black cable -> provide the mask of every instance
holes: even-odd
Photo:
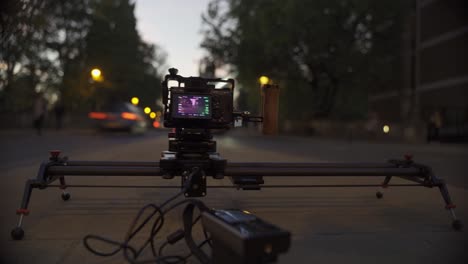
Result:
[[[195,205],[201,210],[205,210],[209,209],[200,201],[195,199],[186,199],[173,204],[168,208],[164,210],[162,215],[158,217],[158,218],[165,215],[167,213],[177,207],[184,204]],[[128,261],[133,264],[143,264],[156,262],[157,263],[161,263],[168,264],[170,263],[165,260],[161,260],[162,257],[166,257],[167,256],[162,256],[158,254],[152,255],[155,256],[155,257],[159,255],[159,257],[152,259],[141,261],[136,262],[128,256],[128,251],[127,253],[126,248],[124,248],[124,255],[127,260]],[[192,252],[186,256],[182,257],[183,256],[171,256],[174,257],[180,257],[180,260],[174,263],[179,263],[183,258],[184,262],[181,263],[185,263],[185,260],[191,256],[192,256]],[[198,216],[193,223],[194,224],[200,220],[202,216]],[[208,238],[207,240],[203,241],[202,244],[203,245],[210,241]],[[155,238],[153,237],[157,234],[151,234],[150,238]],[[146,247],[148,243],[145,243],[141,248],[142,248]],[[158,222],[158,219],[154,220]]]
[[[161,208],[153,204],[149,204],[140,209],[137,215],[132,222],[123,243],[122,243],[103,237],[95,235],[91,235],[85,236],[84,240],[84,244],[87,249],[94,254],[100,256],[111,256],[123,250],[124,256],[128,262],[132,263],[149,263],[146,261],[135,261],[148,244],[149,243],[145,243],[141,248],[137,250],[130,246],[129,243],[132,238],[134,238],[137,233],[146,226],[146,225],[156,213],[160,213],[159,214],[155,221],[157,223],[162,223],[154,231],[159,231],[162,226],[165,212],[162,211]],[[99,241],[114,245],[118,245],[118,248],[111,252],[106,253],[100,252],[94,249],[90,246],[88,242],[90,239],[99,240]],[[155,209],[135,230],[135,226],[138,222],[138,221],[147,209],[151,207]],[[164,263],[164,259],[152,259],[150,263],[160,263]],[[152,233],[149,239],[151,241],[155,234]],[[133,256],[134,257],[129,256],[128,250],[130,250]],[[156,257],[158,255],[153,255]]]
[[[168,242],[164,242],[160,247],[158,251],[158,255],[160,256],[164,255],[162,254],[165,247],[169,244]],[[211,238],[209,237],[203,241],[196,247],[201,248],[205,245],[211,241]],[[192,256],[194,254],[191,252],[182,258],[186,259],[185,260]]]
[[[203,246],[207,243],[210,243],[211,241],[211,240],[208,236],[206,231],[203,227],[203,231],[205,236],[205,241],[204,241],[197,247],[201,247]],[[162,252],[165,247],[170,243],[169,241],[165,241],[160,247],[158,250],[158,254],[159,256],[163,255]],[[193,221],[193,225],[195,225],[201,218],[201,214]]]
[[[96,235],[86,235],[83,240],[85,248],[96,255],[105,257],[114,255],[122,250],[125,258],[129,263],[135,264],[158,263],[166,264],[185,263],[187,259],[193,255],[192,252],[185,256],[165,256],[161,255],[162,250],[168,242],[163,243],[158,252],[156,252],[155,245],[155,238],[157,234],[161,229],[164,223],[164,216],[175,208],[183,204],[188,203],[192,208],[197,207],[200,211],[209,209],[200,201],[193,199],[186,199],[173,204],[164,210],[162,209],[167,206],[187,191],[191,184],[192,179],[195,174],[199,173],[200,169],[194,168],[190,174],[181,191],[168,199],[159,206],[152,204],[146,205],[140,209],[130,226],[123,242],[120,242]],[[130,241],[155,217],[151,230],[150,235],[143,245],[138,250],[129,245]],[[112,245],[119,246],[111,252],[101,252],[93,248],[89,244],[89,240],[94,240],[102,242]],[[152,253],[155,258],[141,261],[135,261],[149,244],[151,248]],[[137,224],[146,211],[152,207],[153,210],[145,219],[142,223],[137,226]],[[197,247],[202,247],[207,243],[212,244],[205,230],[203,229],[205,240]],[[191,233],[191,227],[197,223],[201,217],[200,214],[192,223],[189,229]],[[128,253],[130,252],[132,256]]]
[[[179,206],[187,203],[187,204],[195,206],[201,211],[209,210],[208,209],[204,204],[204,203],[198,200],[194,199],[186,199],[173,204],[168,208],[164,210],[163,209],[163,214],[159,217],[163,216],[170,211]],[[153,259],[149,260],[141,261],[136,262],[129,257],[127,252],[124,247],[124,255],[127,260],[128,261],[133,264],[138,264],[151,263],[151,261],[158,263],[158,258]],[[202,216],[198,216],[193,223],[194,224],[200,220]],[[156,234],[154,233],[149,237],[153,238]],[[148,243],[146,243],[140,248],[146,247]],[[185,259],[191,256],[193,254],[190,254],[183,259]],[[210,241],[209,240],[206,242],[204,241],[203,245]],[[154,221],[156,222],[159,220],[157,219]],[[158,254],[153,255],[156,257],[157,255]]]
[[[162,227],[164,223],[164,219],[163,215],[167,212],[169,212],[169,210],[168,210],[164,212],[161,212],[160,216],[156,218],[152,226],[150,236],[140,248],[137,253],[137,255],[140,255],[148,245],[149,243],[151,248],[153,255],[154,256],[158,256],[157,255],[154,243],[154,239],[159,231]],[[188,179],[185,183],[183,190],[167,200],[163,203],[161,204],[160,208],[164,207],[172,201],[176,199],[184,193],[185,193],[190,186],[194,175],[199,172],[199,168],[194,168],[194,171],[189,175]],[[135,234],[140,231],[143,226],[148,222],[144,222],[138,230],[133,233]],[[175,207],[169,209],[171,209],[171,210]],[[153,216],[152,214],[151,217]],[[124,253],[125,255],[125,250]]]
[[[192,227],[193,211],[196,205],[198,207],[197,203],[189,203],[185,208],[183,214],[185,237],[185,239],[186,243],[190,250],[196,257],[200,262],[205,263],[209,263],[210,259],[205,252],[204,252],[199,248],[197,246],[194,241],[192,237]]]

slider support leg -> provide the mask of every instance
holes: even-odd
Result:
[[[388,185],[392,177],[393,176],[386,176],[383,183],[382,184],[380,188],[376,193],[376,197],[379,199],[383,198],[383,189],[389,188],[388,187]]]
[[[60,182],[60,188],[62,191],[62,192],[61,196],[62,200],[66,201],[70,199],[71,196],[70,193],[67,192],[66,189],[67,188],[64,176],[62,176],[59,178]]]
[[[24,236],[24,231],[22,228],[23,220],[24,216],[28,215],[29,213],[28,206],[32,192],[33,188],[37,187],[36,184],[37,182],[34,180],[28,180],[25,185],[25,187],[21,204],[21,206],[16,212],[19,217],[17,226],[11,231],[11,237],[15,240],[21,240]]]
[[[457,218],[454,210],[456,207],[452,202],[451,198],[448,191],[447,187],[444,181],[440,179],[437,180],[439,181],[438,186],[445,203],[445,207],[450,213],[453,220],[452,223],[452,228],[457,231],[462,230],[463,226],[462,222]]]

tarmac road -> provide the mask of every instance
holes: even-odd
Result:
[[[242,208],[292,232],[292,244],[289,253],[280,256],[279,263],[467,263],[468,257],[465,248],[468,240],[466,231],[456,232],[450,228],[450,216],[444,209],[442,198],[436,189],[400,187],[386,189],[384,199],[375,199],[375,188],[360,188],[266,189],[259,191],[239,191],[232,189],[208,189],[208,196],[202,199],[209,206],[215,208]],[[34,177],[41,160],[48,159],[48,149],[60,149],[73,160],[159,160],[160,152],[167,148],[167,131],[154,131],[144,136],[132,136],[124,134],[99,134],[85,130],[70,130],[58,132],[52,131],[40,137],[29,131],[0,131],[2,181],[0,188],[0,219],[1,263],[126,263],[121,254],[108,258],[94,256],[83,247],[82,238],[88,234],[99,234],[118,240],[123,238],[131,221],[138,210],[146,203],[160,203],[173,194],[175,190],[157,189],[100,189],[68,188],[73,197],[68,202],[61,201],[59,189],[34,190],[30,206],[31,214],[24,220],[25,238],[21,241],[11,241],[10,230],[16,225],[17,217],[14,213],[20,202],[25,180]],[[385,161],[391,158],[398,158],[408,152],[412,153],[417,161],[431,165],[436,173],[447,180],[452,197],[457,205],[457,215],[462,219],[468,219],[467,186],[466,173],[468,169],[468,149],[466,145],[404,145],[384,143],[354,142],[298,137],[266,137],[238,131],[224,135],[217,136],[218,150],[227,160],[244,161],[308,161],[312,162],[335,161]],[[179,185],[178,179],[172,181],[149,177],[81,177],[68,179],[68,184],[140,184],[145,185],[170,184]],[[179,211],[168,217],[162,235],[180,228]],[[312,183],[356,182],[355,179],[315,178],[306,181]],[[291,177],[283,180],[271,180],[267,183],[285,182],[292,184],[304,183],[303,178]],[[221,180],[209,180],[212,185],[230,185],[229,179]],[[181,245],[167,251],[178,253],[185,248]],[[371,179],[365,183],[381,183],[381,179]],[[136,238],[142,242],[145,237],[142,233]]]

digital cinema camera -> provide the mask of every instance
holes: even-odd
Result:
[[[233,106],[233,98],[234,80],[206,79],[199,77],[184,77],[177,75],[177,69],[171,68],[162,83],[162,96],[164,107],[164,127],[173,128],[173,132],[169,134],[169,151],[163,152],[161,163],[166,178],[171,178],[175,175],[189,169],[197,164],[202,165],[203,169],[215,174],[222,173],[226,164],[226,160],[221,159],[216,152],[216,142],[212,140],[210,129],[227,129],[234,119]],[[199,196],[206,194],[206,189],[198,189],[198,191],[192,190],[186,192],[186,196]],[[227,84],[227,87],[216,89],[215,84]],[[177,86],[170,87],[170,84],[176,82]]]
[[[165,127],[171,128],[198,129],[227,129],[232,124],[234,116],[233,105],[233,92],[235,84],[234,79],[207,79],[199,77],[184,77],[177,75],[177,69],[169,69],[170,74],[165,76],[163,83],[164,123]],[[216,89],[215,85],[220,83],[229,86]],[[169,87],[171,80],[177,83],[177,87]]]
[[[142,208],[130,227],[124,242],[119,242],[93,235],[85,236],[84,245],[96,255],[111,256],[122,250],[126,259],[131,263],[184,263],[188,257],[194,256],[202,263],[246,264],[275,262],[278,255],[287,251],[290,245],[290,233],[265,221],[244,210],[220,210],[210,209],[201,202],[190,197],[202,197],[207,195],[207,178],[220,179],[228,176],[233,186],[210,186],[210,188],[235,188],[239,190],[259,190],[263,188],[362,187],[406,187],[410,186],[437,187],[453,220],[452,227],[456,230],[462,229],[462,224],[455,214],[455,206],[452,202],[445,182],[434,175],[430,167],[413,161],[411,155],[407,155],[402,159],[378,163],[363,162],[357,163],[316,163],[256,162],[234,162],[223,159],[216,151],[216,143],[213,139],[210,129],[226,129],[236,121],[251,122],[263,122],[262,117],[253,117],[247,112],[235,112],[233,108],[234,80],[228,80],[178,76],[176,69],[170,69],[163,82],[164,126],[174,129],[169,134],[169,149],[162,152],[160,161],[72,161],[60,156],[60,151],[51,151],[49,160],[41,164],[37,177],[26,181],[21,207],[17,211],[19,218],[18,223],[11,233],[12,239],[19,240],[23,238],[23,218],[30,213],[28,207],[33,189],[44,189],[48,187],[58,187],[62,189],[62,200],[70,200],[70,194],[65,190],[70,187],[100,187],[179,188],[183,189],[160,205],[150,204]],[[176,177],[181,177],[181,185],[152,186],[130,185],[121,186],[113,185],[76,185],[66,183],[65,176],[91,176],[137,176],[162,177],[168,181]],[[263,177],[295,177],[322,177],[326,176],[357,177],[384,177],[382,184],[371,183],[333,184],[265,184]],[[170,234],[158,250],[155,248],[157,232],[161,229],[165,214],[181,204],[187,204],[183,214],[184,228]],[[184,238],[191,254],[184,256],[165,256],[162,252],[166,245],[175,243]],[[131,246],[131,241],[150,221],[153,217],[153,227],[145,243],[138,249]],[[192,226],[201,218],[206,240],[197,246],[192,237]],[[119,247],[110,253],[99,252],[90,246],[89,241],[94,239]],[[140,262],[139,257],[147,246],[151,246],[154,260]],[[141,224],[137,224],[147,208],[155,210]],[[207,243],[211,246],[211,257],[200,248]],[[392,178],[400,178],[410,183],[390,183]],[[195,208],[199,209],[201,217],[194,219],[193,213]],[[176,198],[183,194],[189,199],[175,202]],[[384,196],[380,190],[375,195],[380,199]],[[54,184],[58,180],[60,184]]]
[[[163,88],[164,120],[165,127],[174,128],[174,132],[169,133],[169,150],[163,152],[160,162],[161,169],[165,178],[171,178],[196,166],[201,167],[206,176],[212,176],[216,179],[224,178],[227,161],[216,152],[216,144],[211,133],[211,129],[228,129],[236,119],[242,122],[262,122],[262,117],[252,117],[249,112],[235,112],[233,108],[233,93],[235,85],[234,79],[213,79],[197,77],[183,77],[177,74],[177,69],[171,68],[162,83]],[[190,180],[195,182],[196,189],[190,187],[185,193],[185,197],[198,197],[206,195],[206,177],[196,176]],[[263,183],[262,177],[254,176],[230,177],[234,184],[241,185],[243,189],[253,188],[257,189],[258,185]],[[214,86],[224,83],[223,87],[218,88]],[[171,81],[178,86],[170,86]],[[182,176],[182,186],[186,179]]]

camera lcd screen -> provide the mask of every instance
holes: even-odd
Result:
[[[212,118],[211,117],[211,97],[207,95],[201,95],[175,94],[173,104],[173,117],[178,118],[208,119]]]

